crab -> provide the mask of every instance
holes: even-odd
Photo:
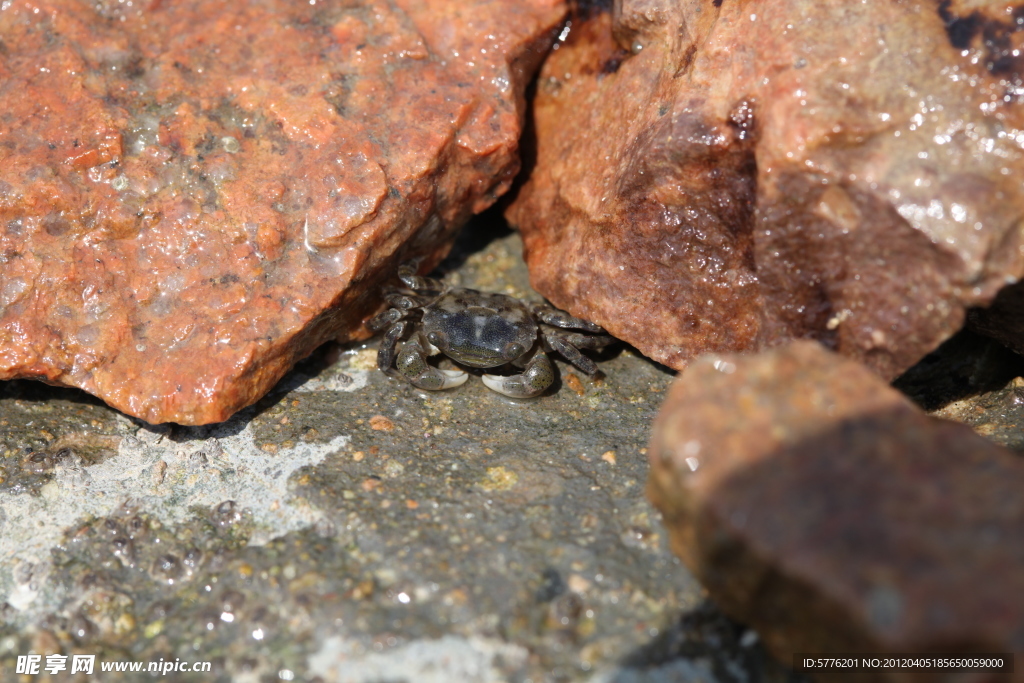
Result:
[[[594,361],[582,354],[580,349],[600,349],[615,341],[602,327],[545,304],[527,302],[507,295],[445,285],[436,279],[418,275],[413,264],[404,264],[398,268],[398,277],[408,289],[388,291],[384,296],[391,306],[370,320],[367,326],[374,332],[385,331],[377,359],[378,367],[387,374],[405,379],[418,388],[429,390],[444,390],[462,385],[469,378],[466,371],[441,369],[428,364],[427,357],[441,353],[459,364],[473,368],[494,368],[510,364],[524,371],[510,376],[484,374],[481,381],[492,390],[512,398],[531,398],[543,393],[554,382],[555,372],[548,353],[556,351],[587,375],[595,375],[598,369]]]

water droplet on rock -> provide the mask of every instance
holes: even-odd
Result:
[[[70,621],[68,631],[74,640],[81,644],[85,643],[97,634],[97,628],[84,614],[78,613]]]
[[[569,629],[575,629],[583,611],[583,602],[581,597],[574,593],[569,592],[564,594],[551,603],[550,611],[551,619],[557,626]]]
[[[223,612],[233,613],[239,610],[245,602],[245,597],[242,593],[232,590],[228,590],[222,597],[221,607]]]
[[[223,527],[227,527],[238,523],[241,519],[241,515],[234,501],[229,500],[221,503],[215,509],[214,519],[218,526]]]
[[[182,566],[180,560],[174,555],[169,553],[160,556],[154,561],[151,573],[154,579],[171,585],[182,575]]]
[[[174,604],[169,601],[158,601],[152,604],[148,611],[148,621],[153,621],[165,618],[173,612]]]
[[[202,560],[203,554],[201,550],[197,548],[191,548],[185,552],[182,561],[183,565],[191,570],[197,569]]]

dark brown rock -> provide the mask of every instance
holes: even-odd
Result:
[[[536,166],[506,214],[523,232],[533,285],[556,305],[599,323],[655,359],[679,369],[703,350],[753,350],[789,339],[812,337],[892,378],[961,327],[965,308],[988,303],[1001,287],[1022,275],[1024,105],[1020,97],[1024,32],[1016,31],[1024,4],[999,5],[989,16],[962,3],[873,0],[836,7],[806,0],[733,2],[622,0],[605,12],[600,2],[573,20],[571,33],[542,69],[535,102]]]
[[[775,654],[791,664],[793,652],[1024,652],[1024,497],[1024,461],[961,425],[929,417],[859,364],[842,358],[813,342],[801,341],[758,355],[703,356],[676,380],[657,420],[651,444],[648,493],[664,515],[675,549],[725,610],[756,627]],[[902,678],[904,674],[872,672],[827,680],[898,681],[953,681],[957,674]],[[1024,680],[1019,666],[1014,681]]]
[[[436,263],[460,224],[504,192],[519,167],[517,152],[525,82],[543,55],[564,12],[561,0],[288,2],[98,2],[13,0],[0,15],[0,378],[32,378],[84,389],[128,413],[153,422],[207,423],[221,420],[263,395],[295,361],[329,338],[359,335],[363,319],[378,305],[377,289],[401,258],[419,254]]]

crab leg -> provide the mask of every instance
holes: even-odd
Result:
[[[410,311],[418,306],[422,306],[428,299],[424,301],[420,299],[398,291],[390,291],[385,293],[384,297],[392,306],[406,313]]]
[[[562,341],[581,349],[601,349],[617,340],[613,337],[606,334],[598,335],[588,334],[548,328],[542,329],[542,333],[545,338],[557,337]]]
[[[374,316],[366,325],[372,332],[377,332],[396,323],[404,317],[405,313],[397,308],[389,308]]]
[[[378,368],[386,373],[391,373],[391,367],[395,360],[396,354],[396,346],[398,341],[403,335],[407,325],[407,321],[399,321],[387,329],[379,347],[377,359]],[[385,314],[381,314],[377,317],[381,317]]]
[[[582,354],[578,348],[561,337],[554,335],[545,335],[545,341],[554,349],[578,368],[589,375],[593,375],[597,373],[598,369],[594,361]]]
[[[539,352],[527,363],[522,374],[510,376],[501,376],[484,374],[482,380],[485,385],[492,390],[507,396],[515,398],[529,398],[539,395],[549,387],[554,381],[554,371],[550,360],[545,353]]]
[[[546,324],[561,328],[566,328],[581,329],[593,333],[604,333],[605,331],[602,327],[590,322],[572,315],[568,313],[543,304],[538,304],[534,303],[530,307],[533,314],[542,322]]]
[[[468,373],[458,370],[444,370],[435,368],[427,363],[427,348],[433,348],[420,339],[420,335],[416,335],[406,343],[398,356],[396,366],[399,373],[415,386],[422,389],[436,391],[460,386],[468,380]]]
[[[408,263],[400,266],[398,270],[398,277],[405,285],[416,291],[432,291],[439,292],[444,289],[444,284],[433,278],[418,275],[414,265]]]

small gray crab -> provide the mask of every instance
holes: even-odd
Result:
[[[484,374],[482,380],[488,388],[510,397],[525,398],[537,396],[551,385],[556,375],[547,353],[556,351],[585,373],[592,375],[597,372],[597,365],[579,349],[600,349],[614,341],[601,327],[544,304],[525,302],[511,296],[443,285],[439,280],[417,275],[414,265],[406,264],[399,268],[398,277],[409,290],[391,290],[384,295],[392,307],[369,320],[368,327],[374,331],[386,330],[378,354],[378,367],[389,375],[402,377],[420,389],[439,390],[460,386],[469,376],[462,370],[440,370],[427,363],[427,356],[441,353],[460,364],[474,368],[490,368],[511,364],[524,370],[521,374],[506,376]]]

